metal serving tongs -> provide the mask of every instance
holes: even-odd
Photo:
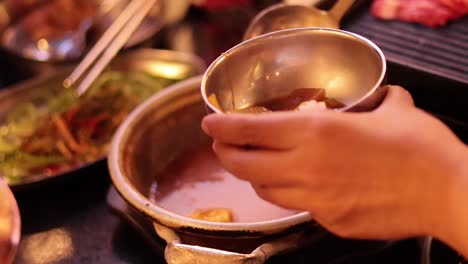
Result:
[[[131,0],[125,9],[105,32],[71,74],[64,80],[63,84],[65,88],[69,88],[75,85],[84,73],[91,67],[92,67],[75,90],[79,97],[84,94],[94,81],[126,43],[153,7],[159,0]]]

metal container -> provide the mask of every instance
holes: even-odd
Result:
[[[199,91],[201,76],[174,85],[152,97],[132,112],[116,133],[108,157],[108,164],[114,186],[126,201],[154,223],[157,234],[167,242],[165,256],[168,263],[263,263],[271,256],[323,238],[328,233],[311,220],[309,213],[302,212],[283,218],[261,222],[245,223],[218,223],[199,220],[176,214],[160,207],[148,198],[151,184],[156,180],[160,172],[170,163],[191,149],[209,143],[210,139],[202,131],[200,127],[201,120],[207,113]]]
[[[285,95],[298,88],[325,88],[327,97],[335,99],[345,104],[339,111],[365,111],[370,110],[378,106],[384,97],[386,90],[384,85],[386,70],[386,64],[384,54],[374,43],[358,35],[341,30],[318,28],[299,28],[278,31],[260,36],[241,43],[224,53],[213,62],[203,76],[201,90],[204,101],[213,112],[225,112],[231,110],[245,108],[281,96]],[[216,107],[208,98],[212,94],[216,95],[220,108]]]
[[[20,29],[19,25],[24,17],[19,17],[10,22],[11,12],[15,13],[15,10],[8,10],[9,5],[0,2],[0,46],[17,57],[23,58],[27,61],[46,62],[58,63],[59,62],[72,62],[78,60],[97,40],[111,25],[126,7],[130,1],[128,0],[91,0],[94,6],[95,14],[93,18],[82,22],[82,24],[71,32],[62,32],[62,35],[56,39],[47,39],[48,48],[44,50],[39,43],[29,37],[27,33]],[[158,1],[126,43],[125,48],[133,47],[146,41],[153,37],[163,26],[169,22],[166,16],[165,1]],[[38,10],[42,5],[46,5],[45,1],[35,1],[36,4],[31,3],[31,8],[36,7]],[[30,15],[26,11],[24,16]],[[180,11],[185,13],[186,9]],[[22,50],[17,48],[22,46]],[[6,27],[4,31],[1,28]]]
[[[137,49],[117,56],[111,63],[107,69],[124,72],[133,71],[141,71],[155,77],[159,77],[174,80],[179,80],[188,78],[202,73],[206,67],[204,62],[198,57],[192,54],[167,50],[145,49]],[[4,122],[9,112],[19,104],[26,102],[37,101],[45,91],[52,92],[60,92],[63,88],[62,82],[66,78],[73,68],[67,67],[53,73],[11,87],[7,87],[0,91],[0,122]],[[41,173],[32,175],[9,185],[16,191],[31,187],[35,184],[41,182],[61,176],[72,175],[74,171],[85,168],[97,162],[104,161],[104,155],[101,159],[78,165],[51,173]]]
[[[20,218],[19,210],[15,199],[5,180],[0,177],[0,263],[9,264],[13,262],[19,242],[20,238],[21,223]]]

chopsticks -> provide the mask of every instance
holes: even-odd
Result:
[[[126,43],[158,0],[131,0],[124,10],[104,33],[100,39],[96,43],[71,74],[64,80],[63,84],[65,88],[69,88],[76,84],[77,82],[88,69],[92,67],[76,89],[78,96],[84,94],[94,81]]]

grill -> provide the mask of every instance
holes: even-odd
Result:
[[[353,8],[343,22],[343,29],[362,35],[377,44],[382,50],[387,58],[388,68],[388,82],[402,85],[410,91],[418,106],[434,114],[451,127],[463,141],[468,142],[468,17],[455,21],[444,27],[438,28],[429,28],[421,25],[396,21],[383,21],[375,18],[369,11],[370,1],[366,0],[360,0]]]
[[[384,52],[389,61],[404,65],[436,75],[461,82],[468,85],[468,17],[451,24],[443,28],[434,29],[414,24],[395,21],[381,21],[375,18],[367,11],[358,14],[346,24],[345,29],[364,36],[376,43]]]

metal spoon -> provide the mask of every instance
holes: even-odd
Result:
[[[244,34],[243,41],[266,33],[284,29],[304,27],[322,27],[338,29],[342,18],[355,1],[356,0],[338,0],[332,8],[328,11],[321,10],[313,7],[302,5],[277,4],[265,9],[254,17]]]

